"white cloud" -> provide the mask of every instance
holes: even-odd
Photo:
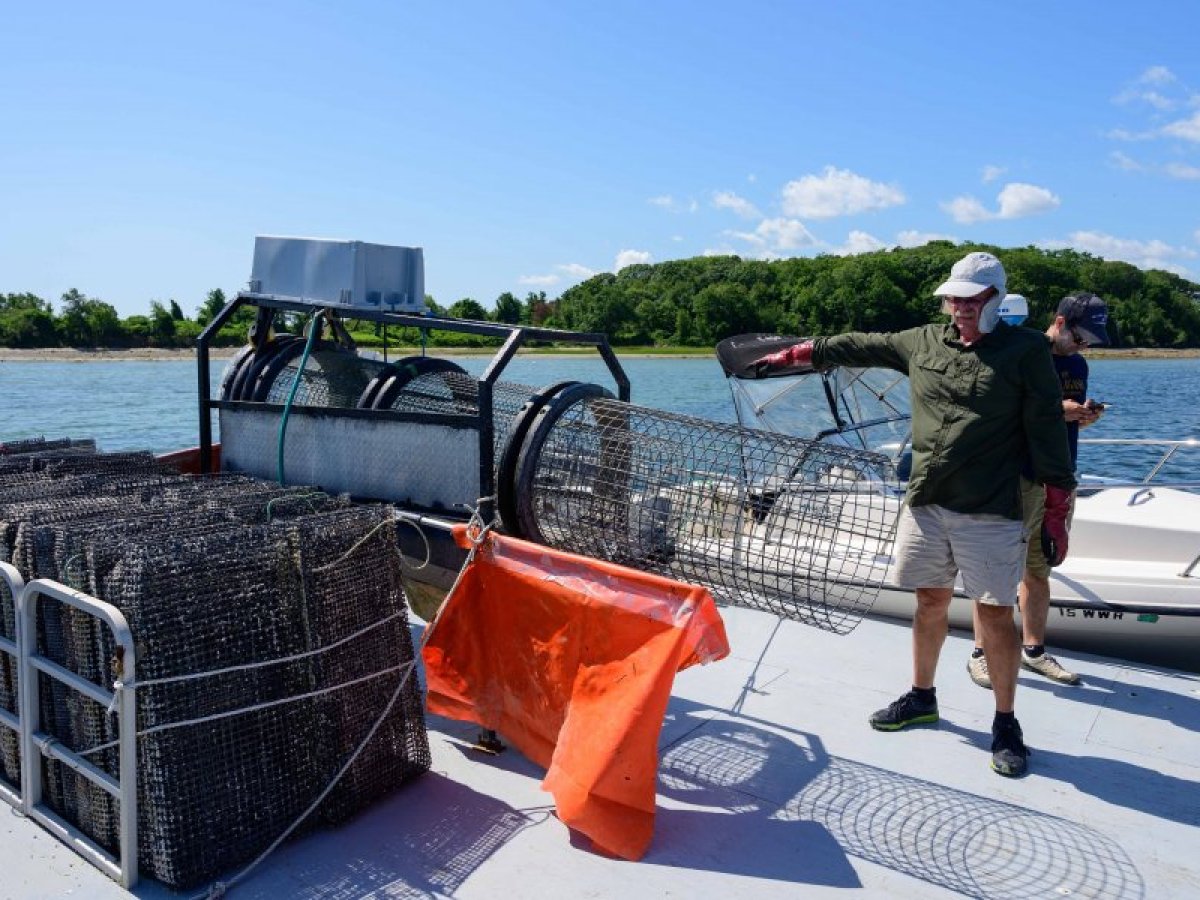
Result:
[[[869,233],[859,230],[851,230],[846,241],[841,247],[833,248],[831,252],[836,255],[845,256],[861,254],[885,249],[888,245]]]
[[[772,249],[781,250],[794,250],[814,245],[818,242],[801,221],[797,219],[783,218],[763,219],[755,232],[767,240]]]
[[[961,224],[970,224],[997,219],[1016,219],[1047,212],[1056,208],[1062,203],[1049,189],[1025,183],[1013,182],[1004,186],[997,196],[998,211],[991,212],[976,197],[964,195],[940,204],[941,209]]]
[[[799,216],[819,219],[847,215],[899,205],[906,202],[906,197],[898,187],[875,182],[847,170],[826,166],[821,176],[807,175],[787,183],[783,189],[783,211],[790,216]]]
[[[1152,88],[1165,87],[1174,83],[1176,79],[1172,72],[1164,66],[1154,66],[1147,69],[1129,86],[1120,91],[1114,98],[1114,102],[1124,105],[1136,103],[1144,103],[1160,111],[1172,109],[1178,105],[1176,101]]]
[[[697,211],[699,207],[698,202],[694,199],[690,199],[686,201],[675,197],[669,194],[665,194],[648,198],[647,202],[650,204],[671,212],[677,213],[686,212],[693,213]]]
[[[595,275],[596,271],[577,263],[567,263],[554,266],[557,272],[537,275],[523,275],[518,277],[517,282],[521,285],[540,288],[551,288],[565,279],[571,281],[579,281]]]
[[[1007,171],[1005,167],[991,165],[987,165],[983,167],[982,176],[982,182],[989,183],[996,180]]]
[[[1169,177],[1185,180],[1200,180],[1200,167],[1183,163],[1173,162],[1165,165],[1164,170]]]
[[[1120,151],[1115,151],[1110,154],[1109,158],[1112,165],[1117,168],[1126,171],[1144,171],[1144,165]]]
[[[1148,84],[1168,84],[1175,81],[1175,76],[1166,66],[1152,66],[1145,70],[1139,78],[1139,83]]]
[[[1132,89],[1119,94],[1116,102],[1125,103],[1137,101],[1148,105],[1159,111],[1166,111],[1175,108],[1176,102],[1156,91],[1145,91]]]
[[[1155,131],[1144,131],[1136,132],[1121,128],[1115,128],[1106,132],[1104,136],[1110,139],[1128,142],[1133,142],[1153,140],[1159,138],[1159,133]]]
[[[819,243],[800,220],[788,218],[772,218],[762,220],[753,232],[743,232],[729,231],[727,235],[746,242],[758,249],[761,255],[769,256],[815,246]]]
[[[679,243],[684,241],[684,237],[681,235],[672,235],[670,239],[674,242]]]
[[[571,278],[585,279],[597,274],[595,270],[577,263],[570,263],[566,264],[561,264],[555,267]]]
[[[1155,173],[1161,173],[1171,178],[1182,180],[1200,180],[1200,167],[1192,164],[1176,161],[1169,162],[1161,165],[1144,164],[1118,151],[1109,154],[1110,163],[1115,167],[1125,171]]]
[[[949,215],[956,222],[963,224],[971,224],[995,218],[994,214],[987,210],[977,198],[970,196],[961,196],[949,201],[940,203],[940,208]]]
[[[650,252],[631,249],[622,249],[616,256],[613,272],[618,272],[628,266],[636,264],[644,264],[652,262],[652,256]]]
[[[959,239],[951,235],[937,233],[921,232],[913,230],[907,230],[898,232],[896,242],[899,247],[909,248],[922,246],[932,241],[943,240],[957,243]]]
[[[718,191],[713,194],[712,200],[713,206],[722,209],[728,209],[743,218],[750,219],[759,218],[761,214],[753,203],[730,191]]]
[[[1061,205],[1059,198],[1047,189],[1026,183],[1015,182],[1005,185],[998,196],[999,210],[998,218],[1005,219],[1021,218],[1051,211]]]
[[[1195,142],[1200,142],[1200,110],[1189,118],[1176,121],[1164,126],[1162,130],[1163,134]]]
[[[1188,270],[1176,260],[1195,258],[1200,254],[1186,247],[1174,247],[1163,241],[1155,239],[1146,241],[1118,237],[1095,231],[1078,231],[1070,234],[1066,241],[1048,241],[1039,243],[1048,249],[1069,247],[1111,260],[1121,260],[1145,269],[1152,268],[1162,269],[1186,275]]]

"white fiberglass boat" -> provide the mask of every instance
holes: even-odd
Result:
[[[1200,449],[1200,440],[1081,439],[1084,458],[1100,453],[1153,461],[1145,478],[1127,480],[1081,475],[1068,558],[1051,576],[1051,606],[1046,643],[1195,670],[1200,666],[1200,517],[1200,482],[1166,482],[1160,476],[1179,452]],[[908,378],[887,368],[839,368],[820,373],[810,371],[763,379],[738,377],[738,359],[717,349],[730,382],[739,424],[884,454],[892,463],[896,481],[867,480],[862,489],[874,492],[882,516],[897,516],[910,463]],[[910,619],[915,604],[911,592],[896,587],[890,576],[890,547],[858,570],[863,579],[883,583],[873,613]],[[766,515],[745,541],[779,541],[787,517]],[[951,626],[971,628],[971,604],[957,601],[951,605]],[[772,345],[764,335],[729,339],[741,348],[756,339],[756,352],[770,352]],[[788,503],[786,491],[774,503]],[[780,346],[796,340],[780,338]],[[768,549],[758,558],[771,558]]]

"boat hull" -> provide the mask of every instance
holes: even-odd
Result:
[[[1051,646],[1200,672],[1200,565],[1193,564],[1200,553],[1200,495],[1166,488],[1145,489],[1116,487],[1084,491],[1078,500],[1071,532],[1071,553],[1063,565],[1053,570],[1050,578],[1051,604],[1045,642]],[[879,590],[870,614],[889,618],[911,620],[916,602],[911,591],[898,587],[893,575],[892,547],[841,545],[825,556],[808,553],[807,524],[778,501],[781,510],[732,539],[693,539],[680,542],[675,552],[689,555],[689,569],[699,569],[699,559],[706,559],[715,580],[723,568],[753,569],[753,580],[774,590],[810,592],[812,603],[827,603],[836,593],[821,590],[821,573],[837,573]],[[959,583],[950,611],[950,627],[971,630],[972,608]],[[878,496],[885,515],[898,515],[899,504],[895,496]]]

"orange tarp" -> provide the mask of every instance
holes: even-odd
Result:
[[[553,795],[560,820],[590,838],[599,850],[628,859],[640,858],[649,846],[654,824],[658,739],[676,672],[691,665],[718,660],[729,652],[723,623],[707,590],[619,566],[488,533],[427,635],[423,651],[430,711],[497,731],[533,761],[547,769],[542,787]],[[465,526],[455,528],[458,544],[469,547]]]

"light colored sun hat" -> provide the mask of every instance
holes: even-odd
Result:
[[[1000,260],[991,253],[976,251],[966,255],[952,267],[950,278],[934,291],[935,296],[945,298],[952,297],[973,297],[988,288],[996,288],[996,294],[987,301],[979,315],[979,330],[984,333],[991,333],[999,319],[998,308],[1006,296],[1006,273]],[[947,314],[951,312],[949,303],[944,298],[941,311]]]
[[[1000,299],[1006,295],[1006,273],[1000,260],[992,254],[980,251],[976,251],[968,254],[953,266],[948,280],[938,287],[934,292],[934,296],[970,297],[975,296],[987,288],[995,288]]]

